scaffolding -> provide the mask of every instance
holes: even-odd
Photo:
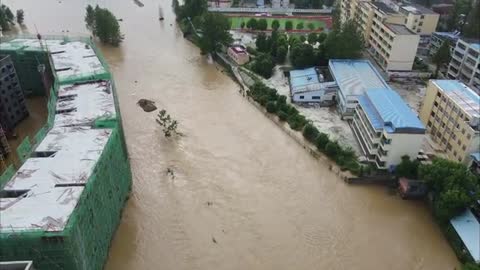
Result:
[[[17,172],[11,165],[0,177],[1,197],[0,214],[2,218],[0,228],[0,261],[10,260],[34,260],[37,269],[54,270],[66,269],[77,270],[102,269],[107,257],[111,240],[120,221],[122,210],[130,193],[132,177],[114,82],[103,57],[89,38],[44,37],[43,44],[33,37],[22,36],[2,43],[0,47],[0,53],[8,51],[17,57],[33,52],[28,57],[48,59],[46,66],[52,68],[52,83],[48,96],[48,120],[46,126],[39,130],[33,139],[26,138],[16,150],[23,164]],[[75,113],[84,111],[81,99],[89,98],[97,99],[98,95],[81,95],[92,88],[80,89],[75,87],[87,84],[95,85],[108,83],[113,101],[111,105],[114,113],[104,114],[105,107],[98,109],[98,114],[88,115],[88,121],[76,121],[80,118]],[[75,107],[71,124],[58,107],[71,97],[61,94],[64,89],[78,89],[78,100],[67,104]],[[52,199],[51,205],[39,205],[41,211],[32,210],[32,214],[16,213],[14,209],[31,209],[23,207],[45,199]],[[54,205],[64,201],[66,193],[72,200],[69,205],[60,204],[58,209],[72,207],[62,218],[56,218],[56,209]],[[54,52],[58,49],[82,51],[69,58],[67,54],[56,58]],[[78,64],[79,55],[88,59],[87,65],[93,64],[90,69]],[[58,165],[64,160],[74,164],[71,170],[63,170],[64,166]],[[77,139],[85,133],[104,134],[99,137]],[[40,185],[35,192],[20,188],[32,186],[32,181]],[[101,149],[88,150],[80,148],[89,143]],[[42,210],[53,214],[43,217]],[[40,188],[47,189],[53,192],[42,193]],[[38,222],[30,222],[29,219],[38,217]],[[31,170],[31,166],[38,166],[38,170]],[[53,197],[56,190],[59,198]],[[88,55],[93,52],[95,56]]]

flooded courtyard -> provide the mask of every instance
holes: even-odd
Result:
[[[83,18],[85,4],[97,4],[109,8],[118,18],[126,39],[120,48],[101,47],[115,78],[133,175],[133,190],[114,238],[105,270],[156,269],[390,269],[400,270],[445,269],[451,270],[458,266],[457,259],[424,205],[419,202],[403,201],[397,196],[390,195],[382,188],[347,185],[328,169],[328,165],[315,159],[239,94],[239,88],[219,67],[202,56],[196,47],[184,39],[174,20],[170,1],[144,0],[144,7],[137,6],[133,0],[43,0],[9,0],[3,2],[13,9],[24,8],[27,31],[35,34],[35,26],[41,34],[86,34]],[[178,120],[183,137],[166,139],[154,119],[155,113],[147,114],[135,104],[140,97],[150,99]],[[158,5],[163,6],[165,21],[158,21]],[[175,177],[166,174],[168,167],[175,172]]]

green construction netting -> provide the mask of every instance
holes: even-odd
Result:
[[[19,160],[23,163],[29,157],[32,150],[32,148],[29,136],[26,136],[22,142],[17,148],[16,150]]]
[[[54,270],[67,269],[71,270],[102,269],[107,257],[111,240],[120,221],[122,211],[131,189],[131,173],[127,153],[123,147],[123,137],[116,126],[113,131],[106,146],[103,151],[82,193],[75,210],[70,217],[66,227],[63,232],[51,233],[36,231],[5,233],[0,234],[0,260],[34,260],[37,269],[44,270]]]
[[[12,178],[16,171],[13,165],[11,165],[2,173],[4,174],[0,175],[0,189]]]

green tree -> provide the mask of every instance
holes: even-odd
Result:
[[[278,30],[280,28],[280,24],[278,20],[273,20],[271,24],[271,28],[274,30]]]
[[[248,29],[255,30],[257,29],[257,20],[254,18],[252,18],[248,20],[246,25]]]
[[[327,34],[323,32],[319,34],[318,35],[317,40],[319,43],[323,43],[327,37]]]
[[[270,78],[273,72],[274,64],[272,57],[268,54],[264,53],[257,56],[252,66],[252,70],[256,73],[266,78]]]
[[[295,8],[310,8],[310,6],[311,0],[294,0]]]
[[[268,103],[267,101],[266,108],[267,112],[271,113],[275,113],[277,111],[277,107],[275,102],[273,101],[269,101]]]
[[[320,9],[323,8],[324,2],[323,0],[312,0],[312,8],[316,9]]]
[[[463,35],[468,38],[476,38],[476,39],[480,38],[480,1],[477,1],[473,9],[468,14],[466,23],[463,27]]]
[[[317,138],[318,137],[320,132],[318,130],[316,127],[309,123],[310,124],[305,125],[305,126],[303,130],[303,135],[305,138],[307,140],[313,143],[314,143]]]
[[[309,44],[314,45],[317,41],[318,38],[316,33],[311,33],[309,34],[307,39]]]
[[[257,50],[257,51],[266,53],[270,51],[270,46],[269,41],[265,33],[259,33],[257,37],[255,42]]]
[[[301,30],[304,29],[304,25],[303,22],[299,22],[296,27],[297,30]]]
[[[299,39],[301,43],[305,43],[306,39],[306,37],[302,35],[299,37]]]
[[[363,42],[363,38],[361,33],[357,31],[357,27],[355,23],[351,20],[350,20],[343,24],[340,31],[336,30],[331,31],[328,35],[324,43],[325,45],[325,52],[328,58],[345,59],[358,58],[362,56]]]
[[[92,14],[92,10],[93,8],[89,5],[86,10],[87,12],[85,19],[88,28],[92,31],[93,35],[99,38],[102,43],[109,44],[114,46],[118,46],[123,40],[123,36],[120,31],[120,27],[117,18],[107,9],[101,8],[97,5],[93,12],[93,17]]]
[[[22,25],[24,21],[24,13],[23,9],[20,9],[16,11],[17,24],[18,23],[20,25]]]
[[[0,27],[1,27],[3,31],[7,31],[11,29],[11,27],[15,24],[14,17],[14,16],[10,8],[3,4],[0,7]]]
[[[200,27],[202,35],[199,41],[202,53],[211,53],[216,51],[220,49],[220,45],[228,45],[233,41],[231,34],[229,33],[230,27],[230,23],[227,17],[220,13],[206,12],[203,16],[203,22]]]
[[[329,138],[327,134],[320,132],[315,141],[315,144],[318,150],[323,151],[324,151],[326,146],[329,142]]]
[[[188,18],[192,19],[198,16],[200,16],[207,12],[207,10],[208,4],[206,0],[185,0],[183,5],[180,8],[180,14],[176,15],[180,17],[180,19]]]
[[[268,26],[268,23],[266,19],[260,19],[259,21],[258,19],[257,29],[260,30],[264,31],[267,30]]]
[[[471,9],[471,0],[456,0],[453,9],[451,10],[447,20],[447,27],[448,31],[450,31],[459,30],[462,23],[461,19],[461,15],[465,15],[468,14]]]
[[[245,22],[242,21],[242,22],[240,26],[242,30],[244,29],[246,25]]]
[[[450,62],[451,55],[450,50],[450,44],[448,41],[444,41],[443,43],[434,55],[433,54],[432,60],[433,62],[436,66],[434,77],[438,79],[438,73],[441,67],[446,64]]]
[[[158,114],[156,120],[156,121],[162,128],[165,137],[170,137],[174,134],[179,134],[181,133],[177,132],[178,122],[172,118],[169,114],[166,113],[166,110],[162,109]]]
[[[277,63],[283,63],[285,62],[286,56],[288,52],[288,50],[287,46],[283,45],[277,47],[276,60]]]
[[[409,156],[402,156],[402,160],[400,164],[395,168],[395,175],[398,177],[405,177],[411,179],[417,179],[418,177],[418,171],[419,163],[417,160],[413,161],[411,161]]]
[[[328,157],[333,158],[335,158],[341,151],[342,150],[338,142],[334,141],[331,141],[327,143],[325,147],[325,153]]]
[[[312,23],[308,23],[307,27],[308,27],[309,30],[313,31],[315,29],[315,25]]]
[[[292,21],[286,21],[285,24],[285,30],[289,31],[293,29],[293,25]]]
[[[292,65],[296,68],[303,68],[311,66],[313,66],[315,62],[315,56],[313,48],[311,45],[302,43],[295,43],[292,47],[290,53],[290,59],[292,63]]]

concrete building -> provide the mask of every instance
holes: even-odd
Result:
[[[417,5],[399,5],[391,3],[387,4],[383,2],[373,2],[370,0],[342,0],[340,17],[343,22],[349,19],[355,20],[363,33],[368,50],[380,65],[383,69],[391,71],[411,71],[419,44],[425,47],[428,46],[430,34],[434,31],[438,22],[439,15],[428,9]]]
[[[26,118],[29,114],[25,103],[25,99],[13,64],[9,55],[0,55],[0,124],[6,132],[12,131],[19,122]]]
[[[397,93],[389,88],[381,88],[379,89],[369,89],[363,95],[358,98],[358,104],[355,110],[352,125],[352,129],[361,147],[361,149],[368,161],[373,163],[380,169],[392,169],[401,162],[403,156],[408,155],[411,159],[415,160],[421,147],[425,132],[425,128],[411,108],[407,105]]]
[[[480,40],[469,40],[460,38],[458,39],[454,50],[452,54],[452,58],[449,65],[447,76],[451,79],[457,79],[474,88],[478,91],[480,91]]]
[[[337,101],[338,105],[338,109],[343,119],[351,119],[358,104],[358,97],[363,96],[367,89],[380,89],[390,88],[372,64],[367,60],[329,60],[329,69],[338,86]]]
[[[288,0],[272,0],[271,3],[272,4],[272,8],[289,8],[290,1]]]
[[[428,85],[420,112],[420,119],[426,125],[427,131],[433,141],[443,148],[448,159],[459,162],[467,162],[471,153],[480,152],[480,97],[475,91],[459,81],[453,80],[431,80]]]
[[[6,135],[0,124],[0,161],[4,160],[6,156],[10,153],[10,149],[9,144],[6,138]]]
[[[227,53],[231,59],[233,59],[238,65],[242,65],[247,63],[248,61],[249,63],[249,55],[246,49],[243,45],[232,45],[232,46],[228,48]]]
[[[319,103],[325,105],[330,105],[335,103],[337,90],[338,88],[336,82],[335,82],[327,69],[313,68],[307,68],[309,69],[295,70],[290,71],[290,89],[292,102]]]
[[[459,36],[457,33],[451,32],[453,33],[447,32],[434,32],[431,37],[429,46],[428,51],[429,49],[429,55],[431,56],[435,54],[442,45],[444,42],[448,42],[452,45],[450,47],[451,51],[451,54],[453,54],[458,38],[459,40]]]

